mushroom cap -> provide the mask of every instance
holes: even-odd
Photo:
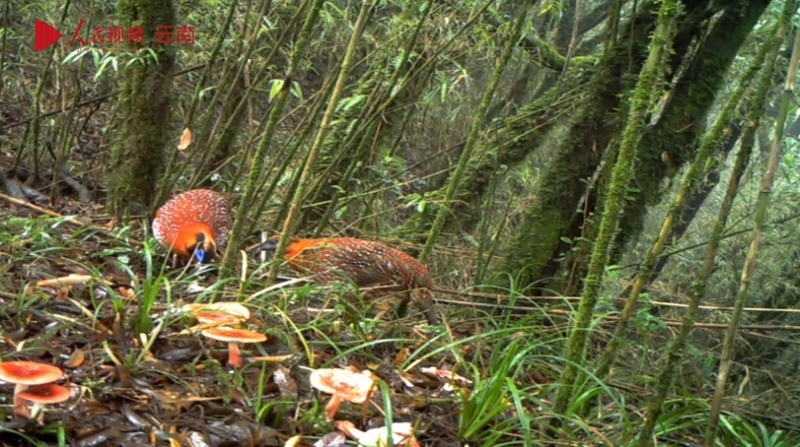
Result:
[[[0,363],[0,380],[11,383],[23,385],[40,385],[57,381],[64,376],[60,368],[50,365],[27,361],[12,361],[10,362],[4,362]]]
[[[46,384],[30,388],[18,394],[18,397],[31,402],[43,404],[55,404],[64,402],[70,399],[71,394],[70,390],[62,386],[54,384]]]
[[[244,320],[237,316],[233,316],[229,314],[216,311],[196,311],[193,315],[200,324],[218,324],[222,325],[227,324],[236,324],[240,323]]]
[[[186,312],[190,312],[196,315],[198,313],[212,311],[221,314],[245,320],[249,318],[251,314],[249,309],[245,306],[239,303],[233,302],[219,302],[215,303],[209,303],[205,304],[201,303],[191,303],[183,306],[182,311]]]
[[[366,374],[345,369],[337,368],[315,369],[310,376],[310,382],[311,386],[318,389],[323,392],[335,395],[341,399],[352,403],[361,404],[367,399],[370,393],[374,382],[373,378]]]
[[[266,341],[267,337],[263,334],[249,330],[224,327],[215,327],[203,331],[202,334],[209,338],[225,342],[242,343],[256,343]]]

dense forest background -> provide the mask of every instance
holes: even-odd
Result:
[[[205,424],[206,445],[279,445],[296,434],[308,445],[335,445],[321,436],[334,432],[307,386],[307,367],[350,366],[374,371],[385,383],[364,424],[356,406],[349,419],[363,430],[397,421],[412,422],[420,445],[800,445],[797,369],[800,296],[797,158],[800,118],[795,87],[800,46],[797,0],[575,0],[443,2],[426,1],[202,0],[36,1],[23,5],[3,0],[0,64],[0,308],[1,359],[31,358],[72,368],[70,380],[86,390],[68,408],[48,413],[48,426],[0,421],[0,433],[12,445],[119,445],[129,432],[150,436],[151,445],[195,445],[186,440]],[[287,237],[349,236],[382,241],[421,259],[434,275],[441,325],[427,326],[416,312],[397,321],[376,319],[369,303],[353,308],[336,301],[342,289],[275,282],[286,271],[255,248],[273,234],[282,236],[275,258],[281,258]],[[211,188],[229,197],[235,218],[230,240],[216,264],[175,269],[153,238],[150,223],[157,208],[176,193],[198,188]],[[259,316],[253,323],[273,341],[256,349],[275,358],[230,374],[205,353],[207,341],[150,319],[177,303],[223,300],[246,302]],[[34,20],[46,21],[64,35],[54,46],[34,51]],[[221,411],[218,404],[185,397],[179,406],[163,396],[174,391],[233,402],[239,413]],[[40,281],[81,273],[91,279],[52,289]],[[469,380],[450,384],[419,371],[432,366]],[[150,415],[148,424],[137,424],[127,411]],[[142,29],[143,43],[130,42],[129,29]],[[238,417],[247,435],[229,431]],[[309,316],[308,309],[327,307],[335,311]]]

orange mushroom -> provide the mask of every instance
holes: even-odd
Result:
[[[34,404],[30,410],[31,417],[36,417],[38,413],[37,421],[40,425],[44,424],[44,414],[43,409],[44,405],[62,403],[69,400],[71,395],[70,390],[62,386],[54,384],[46,384],[30,388],[18,394],[18,397]]]
[[[187,304],[182,307],[182,311],[191,313],[200,321],[201,315],[210,318],[216,319],[210,322],[217,322],[222,317],[216,317],[216,315],[225,316],[234,324],[239,323],[250,318],[250,310],[242,304],[234,302],[219,302],[206,304],[200,303],[193,303]],[[214,316],[209,316],[206,314],[214,314]]]
[[[207,337],[219,341],[228,342],[229,346],[229,354],[228,363],[236,368],[240,368],[242,364],[241,354],[238,345],[240,343],[258,343],[266,341],[267,337],[263,334],[249,330],[224,327],[215,327],[203,331],[202,334]]]
[[[54,382],[62,378],[63,374],[60,368],[50,365],[27,361],[0,362],[0,380],[15,384],[13,402],[15,414],[26,417],[32,417],[24,399],[20,397],[20,393],[26,390],[29,386],[46,384]]]
[[[365,404],[369,397],[373,388],[374,380],[369,374],[360,372],[355,372],[348,369],[334,368],[324,369],[315,369],[310,376],[310,382],[311,386],[323,392],[333,395],[325,408],[327,421],[332,420],[343,400],[357,404]]]

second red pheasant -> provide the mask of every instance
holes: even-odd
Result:
[[[194,256],[200,263],[209,263],[214,257],[219,247],[224,246],[227,241],[230,224],[230,208],[228,202],[222,194],[206,189],[198,189],[184,192],[170,199],[158,210],[152,224],[153,234],[160,244],[171,249],[174,254],[186,260]]]

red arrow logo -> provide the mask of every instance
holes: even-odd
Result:
[[[35,20],[35,26],[34,47],[35,51],[41,51],[56,43],[63,35],[56,29],[50,25],[40,20]]]

